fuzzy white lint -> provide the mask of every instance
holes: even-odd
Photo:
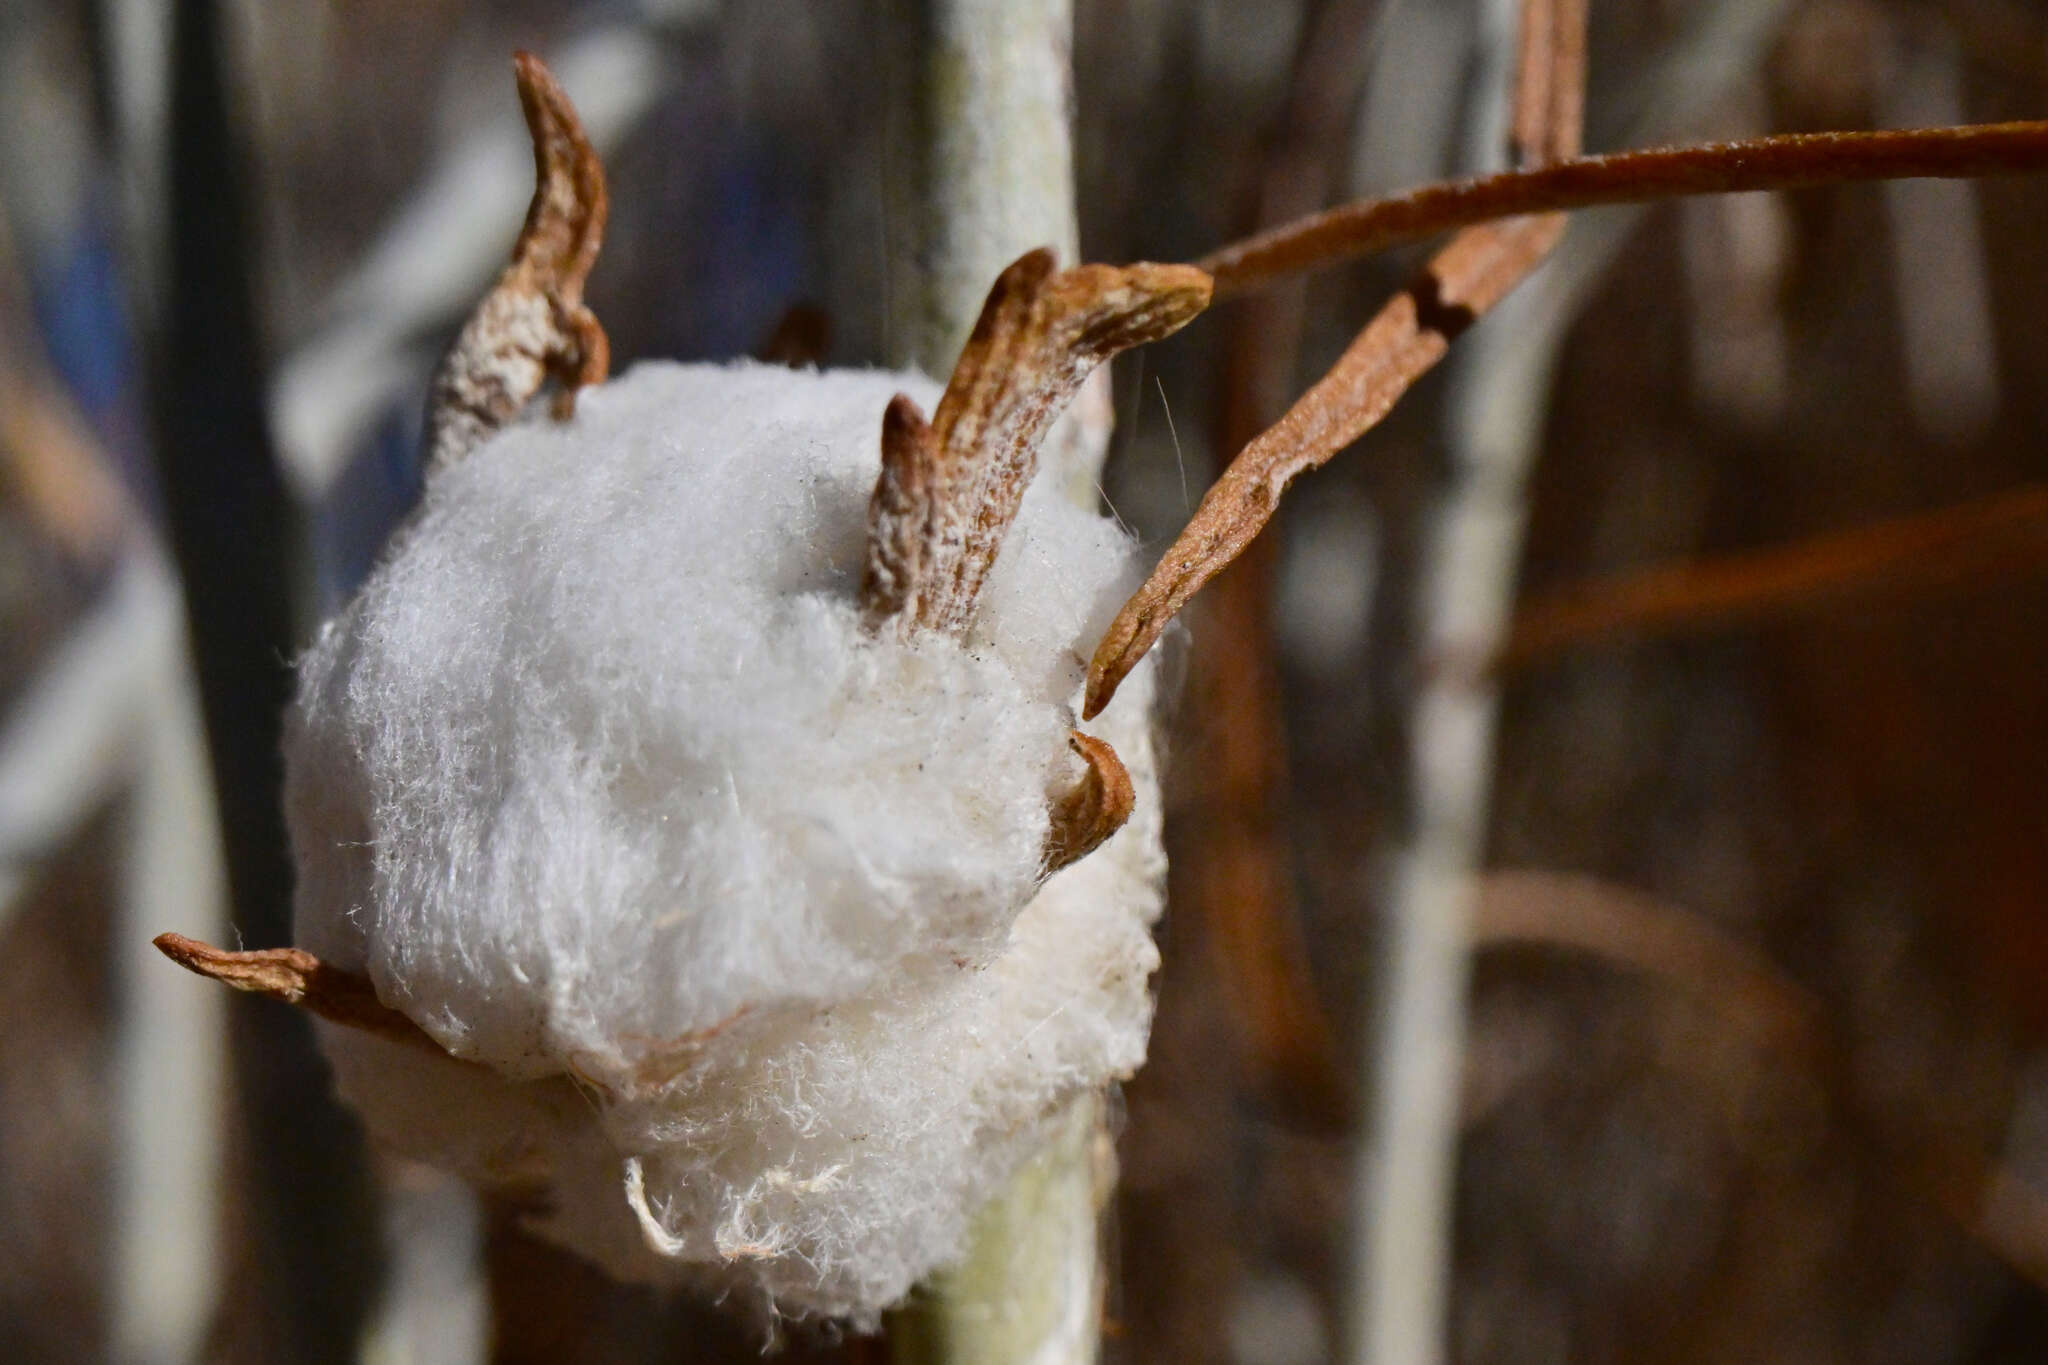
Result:
[[[1091,729],[1115,746],[1138,786],[1136,815],[1106,846],[1045,881],[1048,800],[1080,772],[1067,743],[1085,656],[1130,580],[1130,545],[1111,523],[1035,487],[1008,537],[969,638],[901,641],[863,629],[856,600],[884,406],[899,391],[932,411],[938,389],[921,375],[651,364],[581,395],[573,421],[515,426],[429,480],[422,507],[375,576],[307,653],[288,741],[288,808],[298,866],[297,943],[338,966],[362,973],[452,1057],[323,1026],[341,1088],[382,1142],[528,1200],[535,1227],[628,1280],[708,1279],[787,1314],[872,1318],[962,1249],[969,1218],[1036,1146],[1044,1121],[1074,1094],[1130,1073],[1144,1057],[1162,865],[1145,671]]]

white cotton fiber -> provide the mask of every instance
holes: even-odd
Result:
[[[936,387],[918,375],[659,365],[582,394],[573,421],[516,426],[430,480],[422,510],[361,594],[307,654],[288,755],[300,946],[371,981],[462,1063],[331,1028],[326,1040],[344,1091],[386,1143],[536,1198],[540,1229],[629,1279],[700,1277],[769,1297],[779,1311],[869,1318],[959,1251],[970,1214],[1033,1148],[1041,1122],[1074,1093],[1129,1073],[1143,1058],[1161,865],[1144,676],[1097,723],[1139,783],[1137,814],[1105,847],[1041,882],[1049,798],[1080,772],[1066,742],[1085,654],[1129,580],[1129,546],[1111,524],[1037,489],[1025,501],[966,642],[864,631],[855,599],[884,405],[899,390],[932,410]]]

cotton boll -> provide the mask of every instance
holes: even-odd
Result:
[[[1130,546],[1111,524],[1034,488],[995,566],[966,640],[864,630],[855,599],[884,405],[899,391],[932,409],[936,388],[922,376],[661,365],[583,393],[573,422],[513,427],[430,481],[421,511],[359,597],[309,651],[288,744],[288,804],[299,867],[298,942],[336,965],[361,972],[459,1061],[331,1029],[326,1038],[343,1090],[383,1140],[493,1185],[548,1186],[543,1230],[628,1279],[701,1278],[770,1297],[780,1311],[869,1318],[960,1250],[970,1214],[1032,1150],[1041,1124],[1068,1096],[1134,1070],[1144,1052],[1161,866],[1144,675],[1092,729],[1113,743],[1140,787],[1138,813],[1104,847],[1041,884],[1049,795],[1075,779],[1066,737],[1083,655],[1130,574]]]

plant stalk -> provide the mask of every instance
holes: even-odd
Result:
[[[889,362],[949,374],[997,276],[1024,252],[1049,245],[1068,266],[1079,258],[1071,127],[1072,0],[888,0],[894,84],[887,154],[891,213]],[[889,1322],[892,1359],[899,1365],[1089,1364],[1097,1359],[1103,1288],[1097,1226],[1114,1177],[1100,1094],[1079,1095],[1049,1123],[1047,1144],[978,1215],[963,1262],[931,1278]],[[1073,499],[1093,509],[1111,418],[1106,368],[1089,381],[1041,450],[1041,459]]]

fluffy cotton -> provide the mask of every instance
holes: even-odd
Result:
[[[1085,655],[1130,576],[1130,546],[1111,524],[1035,488],[1009,536],[970,639],[901,641],[862,630],[855,599],[884,405],[899,390],[932,409],[936,388],[919,375],[660,365],[581,394],[573,422],[514,427],[430,481],[422,510],[378,573],[308,653],[287,752],[300,945],[370,980],[460,1062],[333,1028],[325,1037],[342,1089],[385,1143],[530,1198],[537,1228],[628,1279],[703,1278],[769,1299],[779,1312],[870,1318],[961,1249],[968,1218],[1034,1147],[1043,1123],[1071,1095],[1133,1071],[1143,1057],[1162,864],[1143,674],[1097,724],[1139,783],[1137,814],[1106,846],[1047,881],[1041,875],[1049,797],[1079,772],[1065,742]]]

